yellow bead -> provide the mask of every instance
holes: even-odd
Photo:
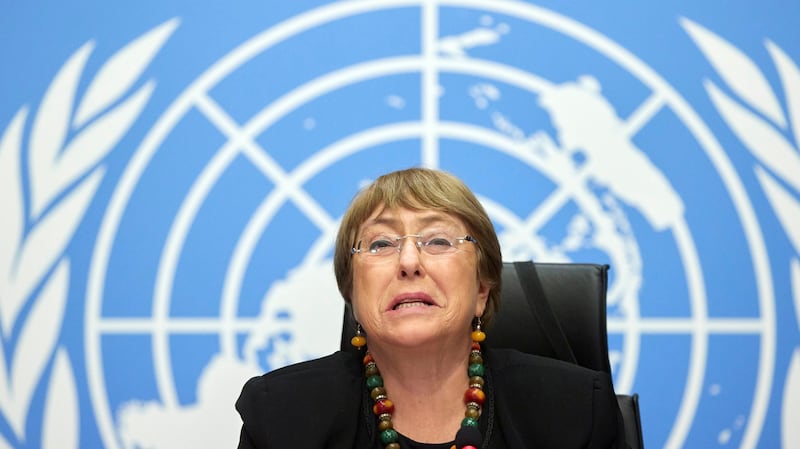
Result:
[[[365,346],[366,344],[366,339],[365,337],[360,335],[355,335],[357,336],[352,337],[351,342],[352,345],[359,348]]]
[[[486,337],[486,334],[482,331],[473,331],[471,334],[472,340],[479,343],[484,341]]]

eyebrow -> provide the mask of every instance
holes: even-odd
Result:
[[[415,219],[414,223],[420,224],[423,228],[435,223],[444,223],[450,225],[456,225],[450,216],[440,212],[432,212]],[[385,217],[383,213],[374,219],[365,223],[362,230],[365,230],[376,225],[380,225],[395,226],[399,224],[400,220],[393,216]]]

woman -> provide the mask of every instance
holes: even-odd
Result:
[[[363,357],[344,352],[286,367],[252,379],[245,385],[236,406],[243,420],[239,449],[294,448],[347,448],[392,449],[619,448],[624,447],[624,431],[611,381],[607,375],[562,362],[508,350],[493,350],[482,344],[485,328],[499,304],[502,261],[498,240],[491,221],[473,193],[458,178],[440,171],[415,168],[386,174],[356,196],[343,219],[337,238],[334,259],[336,279],[345,301],[350,302],[359,328],[352,344],[362,348]]]

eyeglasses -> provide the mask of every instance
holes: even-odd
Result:
[[[478,243],[473,237],[466,235],[458,237],[439,232],[428,235],[412,234],[401,236],[389,236],[380,234],[359,240],[355,247],[351,249],[351,254],[363,254],[366,261],[377,262],[390,260],[393,255],[400,253],[403,240],[410,238],[416,239],[415,246],[422,253],[434,256],[448,255],[460,251],[459,246],[465,242]]]

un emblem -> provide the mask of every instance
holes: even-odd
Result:
[[[384,172],[417,164],[456,172],[478,193],[498,227],[506,260],[610,262],[609,327],[616,389],[644,393],[648,409],[674,419],[648,423],[647,438],[666,447],[680,447],[693,432],[692,421],[712,422],[720,432],[706,437],[692,435],[697,443],[755,445],[765,416],[775,352],[774,313],[770,274],[758,223],[738,178],[712,133],[684,98],[644,62],[603,35],[568,18],[526,3],[456,1],[342,2],[315,9],[270,28],[239,45],[203,73],[160,115],[120,178],[101,227],[91,269],[86,308],[86,357],[92,404],[107,448],[228,447],[237,439],[239,422],[231,406],[243,381],[253,374],[336,350],[342,309],[330,267],[332,243],[340,215],[359,186]],[[753,265],[748,294],[735,296],[726,285],[724,273],[700,256],[722,248],[727,257]],[[558,63],[552,50],[535,44],[555,32],[574,63]],[[731,235],[718,235],[714,220],[739,223]],[[713,178],[711,189],[693,191],[695,178]],[[744,369],[735,363],[740,357],[762,362]],[[669,148],[657,137],[669,132]],[[711,218],[708,204],[719,206]]]

